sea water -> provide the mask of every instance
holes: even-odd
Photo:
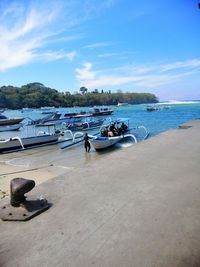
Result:
[[[150,112],[146,109],[148,105],[131,105],[118,107],[112,106],[110,107],[114,110],[113,115],[108,116],[113,119],[118,118],[125,118],[129,119],[130,127],[136,127],[140,125],[145,126],[150,133],[150,137],[156,135],[160,133],[168,130],[177,128],[180,124],[184,123],[190,120],[200,118],[200,101],[196,101],[192,102],[181,102],[167,103],[167,105],[160,103],[154,106],[158,107],[158,110]],[[31,127],[26,125],[30,119],[35,119],[46,116],[41,114],[39,108],[31,111],[27,111],[22,113],[21,110],[8,110],[3,113],[10,118],[17,117],[25,117],[24,124],[20,131],[12,132],[0,132],[0,139],[5,138],[9,138],[15,136],[28,136],[33,135],[39,131],[53,132],[55,128],[53,127]],[[68,112],[72,112],[89,111],[91,108],[59,108],[58,111],[67,113]]]
[[[177,103],[165,105],[161,104],[153,106],[158,107],[158,110],[150,112],[146,110],[147,105],[133,105],[122,107],[117,108],[116,113],[115,111],[115,116],[122,116],[130,118],[130,122],[131,126],[137,125],[144,125],[149,131],[151,137],[165,131],[172,129],[178,128],[178,126],[190,120],[200,118],[200,102],[189,102]]]

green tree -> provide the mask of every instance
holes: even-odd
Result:
[[[89,90],[85,87],[83,86],[81,88],[80,86],[80,91],[83,95],[84,94]]]

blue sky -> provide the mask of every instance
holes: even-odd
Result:
[[[59,91],[68,91],[72,92],[79,91],[80,86],[86,86],[89,90],[100,89],[115,91],[119,89],[123,91],[148,92],[154,93],[162,100],[200,99],[200,9],[198,9],[198,1],[194,0],[139,0],[51,0],[35,1],[21,0],[17,1],[7,0],[0,0],[0,85],[11,85],[20,86],[32,82],[40,82]]]

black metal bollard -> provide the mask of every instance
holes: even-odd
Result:
[[[4,221],[27,221],[43,212],[48,209],[51,205],[52,204],[48,203],[46,199],[38,199],[38,197],[31,196],[27,196],[27,197],[24,195],[33,189],[35,185],[35,181],[23,178],[15,178],[11,180],[10,185],[10,199],[7,203],[6,198],[5,200],[0,207],[0,218]]]
[[[27,198],[23,195],[26,193],[27,193],[33,189],[35,185],[35,182],[36,181],[23,178],[15,178],[11,180],[10,187],[10,194],[11,198],[10,200],[10,204],[15,207],[19,207],[21,203],[23,203],[26,199]]]

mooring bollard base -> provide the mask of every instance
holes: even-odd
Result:
[[[33,198],[25,200],[23,203],[21,203],[19,207],[15,207],[10,204],[11,203],[6,203],[0,207],[0,218],[4,221],[25,221],[29,220],[34,217],[38,215],[46,210],[50,207],[50,203],[48,203],[46,199],[41,199],[43,200],[38,199],[34,199]]]

